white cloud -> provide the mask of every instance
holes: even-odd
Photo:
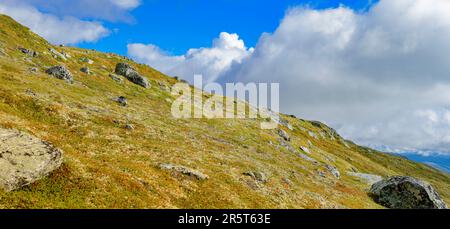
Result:
[[[40,11],[60,17],[65,17],[69,16],[81,19],[89,19],[106,20],[114,22],[121,21],[131,22],[134,18],[128,13],[137,7],[141,4],[141,0],[75,0],[4,0],[0,0],[0,2],[4,2],[16,5],[24,4],[32,6]]]
[[[117,6],[124,9],[133,9],[140,5],[140,0],[108,0]]]
[[[137,61],[148,64],[169,75],[179,76],[192,82],[194,74],[201,74],[209,81],[214,81],[222,73],[228,70],[233,63],[239,63],[253,52],[253,48],[247,48],[244,43],[237,34],[230,34],[225,32],[221,32],[219,37],[214,40],[211,48],[201,48],[188,50],[186,54],[178,56],[174,56],[169,54],[152,44],[128,44],[128,54]]]
[[[310,119],[322,120],[338,129],[344,136],[366,145],[387,147],[395,151],[410,151],[450,153],[450,77],[450,41],[450,0],[381,0],[366,12],[358,12],[342,6],[336,9],[318,10],[300,7],[290,10],[274,33],[270,34],[263,34],[252,55],[236,65],[221,77],[220,81],[267,82],[279,82],[281,89],[281,110],[287,113],[291,113]]]
[[[109,34],[109,30],[97,22],[80,20],[74,17],[69,17],[59,18],[53,15],[40,12],[35,8],[29,5],[23,4],[17,4],[5,1],[0,1],[0,13],[6,14],[12,17],[20,23],[28,27],[33,31],[45,38],[51,43],[62,44],[73,44],[83,42],[93,42]]]

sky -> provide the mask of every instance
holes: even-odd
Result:
[[[191,81],[194,74],[203,74],[209,81],[228,82],[280,82],[281,112],[304,118],[322,121],[338,130],[343,136],[358,143],[391,152],[417,155],[421,157],[449,157],[450,151],[450,47],[450,0],[397,0],[361,1],[337,0],[258,0],[109,0],[0,0],[0,12],[11,16],[54,44],[66,44],[122,54],[149,65],[169,75],[176,75]]]

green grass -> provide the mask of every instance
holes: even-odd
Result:
[[[322,165],[314,165],[282,147],[274,130],[260,130],[259,124],[261,120],[199,119],[173,119],[170,113],[170,103],[165,99],[174,99],[169,93],[160,89],[156,82],[172,85],[178,81],[147,66],[134,63],[115,55],[69,47],[55,47],[6,16],[0,16],[0,46],[7,55],[0,58],[0,126],[25,131],[49,141],[64,151],[64,165],[49,176],[27,187],[8,193],[0,191],[0,208],[381,208],[366,195],[368,185],[345,173],[353,168],[361,172],[383,175],[409,175],[431,182],[448,204],[450,201],[450,176],[427,166],[398,157],[373,151],[351,144],[349,149],[338,139],[320,138],[320,131],[331,132],[327,127],[319,127],[306,120],[285,117],[294,127],[293,132],[283,127],[292,137],[291,147],[308,146],[308,140],[313,144],[311,157],[323,164],[331,164],[337,167],[343,176],[337,181],[329,173],[325,179],[317,175],[318,170],[325,171]],[[118,62],[128,62],[151,81],[152,89],[145,89],[126,81],[121,85],[108,77]],[[159,163],[171,163],[190,167],[209,175],[210,179],[202,181],[158,169]],[[72,85],[50,77],[44,73],[46,68],[55,65],[66,65],[76,78]],[[248,171],[262,171],[268,175],[269,183],[261,184],[241,174]],[[49,47],[69,53],[72,57],[66,61],[54,59],[48,52]],[[89,67],[94,75],[83,74],[78,70],[87,64],[80,61],[83,56],[95,61]],[[17,50],[19,46],[38,51],[40,55],[36,58],[29,58]],[[129,107],[121,107],[111,99],[122,95],[128,97]],[[136,129],[129,131],[123,127],[130,122]],[[28,71],[32,67],[37,67],[40,71],[35,74]],[[308,131],[316,132],[318,139],[309,136]]]

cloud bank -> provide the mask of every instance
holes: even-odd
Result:
[[[242,60],[252,54],[254,48],[247,48],[244,43],[237,34],[230,34],[223,31],[218,38],[214,39],[212,47],[208,48],[189,49],[186,54],[178,56],[172,56],[153,44],[141,44],[137,43],[128,45],[128,55],[140,62],[146,63],[169,75],[175,76],[179,76],[192,82],[194,74],[203,74],[205,79],[209,81],[216,81],[220,74],[230,69],[232,64],[240,64]]]
[[[445,51],[450,49],[450,0],[382,0],[365,13],[359,13],[343,6],[336,9],[316,10],[305,8],[296,8],[289,11],[276,31],[262,36],[252,56],[223,75],[222,80],[257,81],[281,82],[281,109],[286,112],[297,114],[306,118],[322,120],[335,127],[345,136],[360,143],[372,146],[386,146],[393,151],[417,151],[427,153],[435,151],[450,153],[450,64],[450,53]]]

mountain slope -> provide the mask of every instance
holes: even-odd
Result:
[[[53,46],[7,16],[0,16],[0,127],[22,130],[48,141],[64,151],[65,160],[62,167],[48,177],[22,189],[11,192],[0,191],[0,208],[382,208],[370,199],[366,192],[369,184],[363,179],[347,172],[362,173],[384,176],[407,175],[422,179],[432,184],[447,203],[450,203],[450,176],[428,166],[399,157],[358,146],[341,138],[331,129],[322,124],[283,115],[284,119],[294,128],[280,127],[292,137],[290,141],[282,140],[276,130],[260,130],[259,125],[261,120],[243,119],[174,119],[170,112],[171,103],[175,99],[163,85],[169,87],[179,81],[144,65],[137,64],[121,56],[76,48]],[[148,79],[153,87],[146,89],[125,80],[117,82],[109,77],[118,62],[127,62]],[[71,84],[49,76],[44,70],[56,65],[64,65],[73,73],[75,82]],[[166,163],[183,166],[210,177],[204,180],[178,172],[162,169],[160,165]],[[125,96],[129,106],[123,107],[113,100],[119,96]],[[38,52],[37,57],[20,51],[21,47]],[[80,72],[81,67],[89,67],[91,74]],[[333,166],[340,172],[340,179],[333,175]],[[50,48],[63,55],[51,53]],[[130,123],[134,129],[125,128]],[[261,180],[261,172],[267,179]]]

